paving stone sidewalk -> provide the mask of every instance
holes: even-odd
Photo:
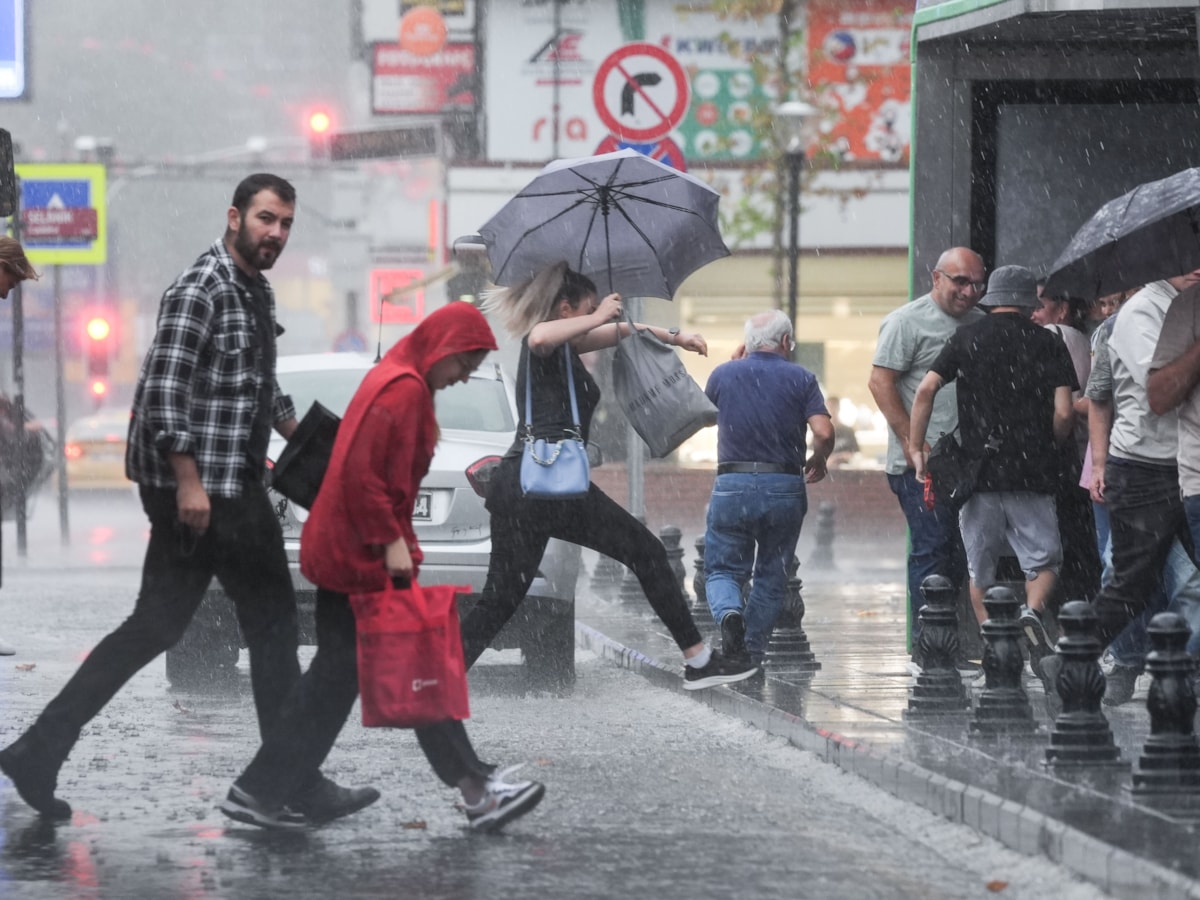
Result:
[[[1072,771],[1055,770],[1044,765],[1050,730],[1041,684],[1027,671],[1023,679],[1039,728],[1031,736],[1002,738],[974,736],[969,730],[970,713],[946,714],[915,720],[906,715],[913,677],[907,666],[904,583],[895,559],[870,556],[840,560],[830,569],[803,568],[804,629],[821,668],[809,675],[768,670],[766,678],[693,694],[699,701],[787,739],[899,796],[976,829],[1023,853],[1046,855],[1119,897],[1200,898],[1200,861],[1196,820],[1136,801],[1131,797],[1129,768],[1087,767]],[[679,652],[644,600],[621,598],[619,590],[594,583],[581,591],[577,607],[577,643],[672,689],[681,689],[682,664]],[[1104,707],[1124,762],[1135,763],[1150,732],[1143,683],[1132,702],[1116,708]],[[696,617],[714,646],[720,643],[710,617]],[[975,697],[983,687],[968,685]]]

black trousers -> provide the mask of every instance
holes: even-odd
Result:
[[[304,788],[304,773],[319,769],[334,744],[358,696],[355,619],[347,595],[318,588],[316,604],[317,651],[309,667],[288,696],[274,726],[245,772],[237,779],[238,786],[269,806],[285,802]],[[478,760],[462,721],[450,720],[414,730],[420,745],[437,776],[451,788],[468,775],[488,776],[495,767]]]
[[[665,547],[642,523],[592,484],[585,498],[570,500],[532,500],[521,495],[519,484],[519,460],[505,459],[486,503],[491,514],[491,554],[486,582],[479,600],[461,623],[466,664],[470,667],[518,609],[533,581],[549,540],[555,538],[593,549],[627,566],[636,576],[653,609],[682,650],[703,641],[668,561]]]
[[[129,679],[152,660],[175,644],[185,632],[215,575],[233,603],[250,654],[252,687],[261,733],[265,734],[299,676],[296,604],[279,522],[261,481],[246,484],[238,498],[211,497],[211,527],[199,538],[179,524],[175,489],[141,488],[141,502],[151,525],[139,592],[133,613],[94,648],[72,678],[39,716],[33,729],[59,763],[68,756],[81,731]]]
[[[1178,538],[1190,554],[1192,543],[1180,493],[1177,467],[1140,464],[1110,457],[1105,468],[1105,497],[1111,528],[1113,574],[1109,583],[1100,590],[1093,604],[1099,620],[1099,636],[1102,646],[1106,646],[1144,609],[1150,597],[1163,590],[1162,573],[1174,539]]]

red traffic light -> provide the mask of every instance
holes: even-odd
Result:
[[[107,340],[111,334],[111,326],[108,320],[101,316],[93,316],[86,324],[86,333],[91,340],[97,342],[102,342]]]
[[[329,131],[332,125],[332,120],[328,112],[321,110],[317,110],[310,113],[308,119],[308,125],[309,131],[315,135],[324,135]]]

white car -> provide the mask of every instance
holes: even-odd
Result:
[[[473,593],[461,597],[459,610],[465,614],[484,585],[491,551],[489,515],[483,504],[488,478],[513,440],[517,423],[512,384],[500,367],[489,359],[466,381],[437,392],[435,404],[441,435],[430,470],[421,485],[414,511],[414,525],[424,556],[420,576],[422,584],[469,585]],[[493,644],[496,649],[521,648],[528,673],[539,683],[566,686],[574,679],[574,599],[580,564],[579,547],[552,540],[527,599]],[[375,359],[373,355],[350,353],[280,356],[276,377],[302,417],[314,400],[340,416]],[[233,608],[216,582],[184,638],[167,653],[167,675],[173,683],[183,683],[236,664],[241,641]],[[271,497],[279,515],[300,613],[301,643],[314,643],[313,616],[316,588],[298,571],[299,545],[307,512],[273,491]],[[276,433],[269,450],[269,459],[276,459],[286,443]]]

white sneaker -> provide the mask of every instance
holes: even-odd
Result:
[[[10,656],[16,654],[16,648],[12,645],[8,644],[1,640],[0,641],[0,656]]]
[[[508,784],[504,779],[522,766],[516,765],[493,773],[489,776],[483,798],[475,805],[459,804],[467,816],[470,829],[488,833],[498,830],[506,824],[532,810],[540,802],[545,792],[545,786],[539,782],[527,781]]]

